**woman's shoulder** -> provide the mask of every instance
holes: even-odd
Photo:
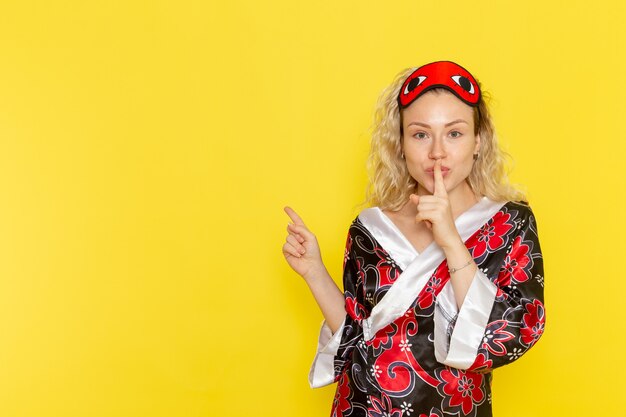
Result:
[[[381,209],[377,206],[373,206],[361,209],[351,222],[349,227],[349,231],[350,235],[355,235],[360,234],[367,233],[367,229],[366,225],[372,222],[382,221],[384,215]]]
[[[361,218],[369,216],[379,216],[382,212],[381,208],[377,206],[369,206],[371,207],[364,208],[359,212],[356,218]]]
[[[537,223],[535,215],[528,201],[521,200],[515,201],[510,200],[506,202],[503,207],[505,211],[513,216],[513,220],[517,223],[519,223],[525,227],[529,227],[536,230],[537,226]]]
[[[362,209],[354,219],[352,223],[367,224],[384,224],[388,222],[390,217],[390,213],[383,211],[382,207],[376,206],[370,206]]]
[[[504,207],[510,210],[515,210],[521,214],[532,215],[533,213],[532,209],[528,201],[524,200],[509,200],[505,202]]]

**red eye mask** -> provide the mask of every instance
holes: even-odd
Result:
[[[449,90],[465,103],[471,106],[477,106],[480,99],[481,93],[478,84],[474,78],[469,72],[459,65],[450,61],[437,61],[422,66],[417,69],[407,77],[402,86],[398,98],[398,102],[401,109],[407,107],[416,99],[425,92],[436,87],[443,87]]]

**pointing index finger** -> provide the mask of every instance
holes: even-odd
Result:
[[[441,159],[437,159],[434,166],[434,190],[433,194],[437,196],[446,196],[447,194],[441,170]]]
[[[295,225],[301,225],[305,226],[304,222],[303,221],[300,217],[294,210],[287,206],[283,208],[285,209],[284,210],[291,219]]]

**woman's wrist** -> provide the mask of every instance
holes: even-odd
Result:
[[[464,243],[459,235],[457,235],[453,240],[452,238],[449,242],[441,244],[440,246],[445,253],[452,252],[457,252],[462,251],[467,249]]]
[[[460,240],[456,243],[442,248],[446,257],[449,269],[460,269],[464,265],[474,260],[464,243]]]
[[[318,281],[326,277],[331,277],[327,270],[324,264],[322,262],[320,265],[311,268],[307,273],[303,275],[304,280],[308,283]]]

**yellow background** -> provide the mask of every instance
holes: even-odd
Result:
[[[515,2],[505,1],[300,2],[288,1],[38,1],[0,2],[0,415],[4,417],[93,416],[328,416],[336,385],[310,390],[307,379],[322,316],[305,283],[284,262],[281,252],[288,220],[282,206],[294,206],[318,237],[327,266],[340,285],[344,238],[363,198],[369,125],[376,97],[400,69],[448,58],[468,68],[494,96],[493,111],[501,142],[516,160],[512,180],[526,185],[537,219],[545,260],[547,329],[543,339],[521,360],[494,372],[494,412],[498,417],[626,415],[623,389],[625,329],[624,187],[626,67],[626,9],[622,1]]]

